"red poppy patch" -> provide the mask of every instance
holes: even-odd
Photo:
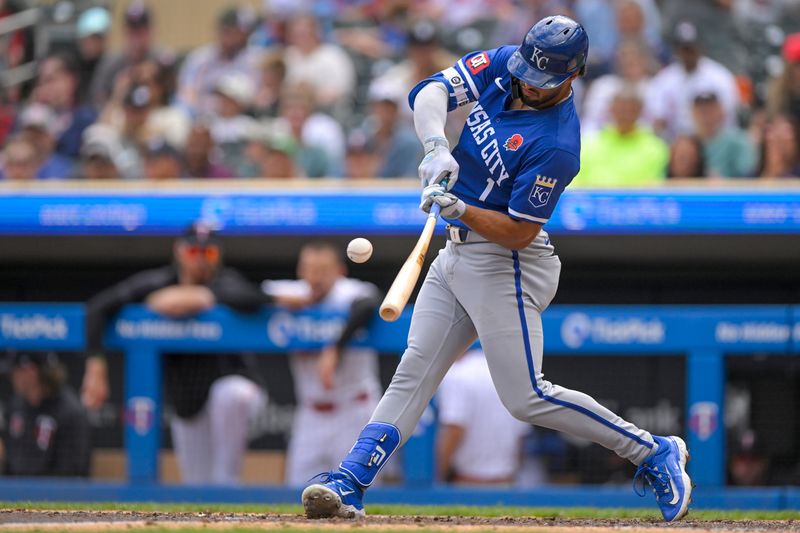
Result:
[[[515,133],[505,141],[504,146],[505,150],[516,151],[520,147],[524,140],[523,136],[521,134]]]

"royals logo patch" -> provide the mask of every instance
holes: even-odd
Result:
[[[524,140],[523,136],[521,134],[515,133],[505,141],[504,146],[505,149],[511,151],[516,151],[520,147]]]
[[[534,207],[539,208],[545,206],[548,202],[557,181],[556,179],[543,176],[537,175],[534,187],[529,197],[529,201]]]

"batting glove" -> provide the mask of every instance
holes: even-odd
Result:
[[[458,178],[459,166],[450,153],[448,141],[442,137],[434,137],[428,139],[424,142],[425,156],[419,166],[418,171],[423,187],[440,183],[446,179],[446,190],[451,190]]]
[[[441,184],[427,186],[423,191],[421,197],[420,209],[427,213],[429,213],[434,202],[440,206],[440,215],[446,218],[460,218],[466,212],[466,204],[451,193],[447,192]]]

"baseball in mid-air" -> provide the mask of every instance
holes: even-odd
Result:
[[[363,263],[369,260],[373,251],[373,247],[370,241],[364,238],[355,238],[349,242],[346,252],[349,259],[356,263]]]

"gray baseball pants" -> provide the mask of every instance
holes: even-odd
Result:
[[[605,408],[588,395],[552,384],[544,379],[542,367],[543,351],[543,335],[541,315],[556,294],[561,265],[545,232],[541,231],[535,242],[518,253],[484,240],[472,231],[466,243],[447,242],[430,268],[416,302],[409,332],[408,345],[390,385],[372,416],[371,422],[390,423],[398,428],[405,443],[450,366],[476,339],[480,338],[494,384],[504,405],[513,416],[528,423],[557,430],[598,443],[638,465],[656,449],[652,436]]]

